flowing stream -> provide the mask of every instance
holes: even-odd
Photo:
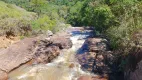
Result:
[[[68,49],[66,49],[62,50],[61,54],[55,59],[50,63],[46,64],[41,64],[33,65],[27,66],[29,65],[25,65],[15,70],[9,74],[9,80],[77,80],[77,78],[83,75],[92,75],[91,73],[84,71],[81,69],[81,66],[77,60],[76,55],[79,52],[77,51],[82,52],[84,51],[81,49],[86,39],[87,38],[91,35],[92,31],[90,30],[85,30],[83,31],[79,29],[73,28],[71,28],[73,29],[68,32],[72,35],[70,38],[73,44],[72,48]]]

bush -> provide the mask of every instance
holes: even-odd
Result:
[[[118,21],[119,21],[119,25],[118,26],[114,26],[110,28],[107,30],[107,34],[111,41],[112,47],[115,49],[122,47],[127,47],[127,45],[132,44],[133,44],[133,39],[131,37],[133,33],[140,29],[142,29],[142,17],[141,13],[142,15],[142,9],[141,11],[142,6],[141,5],[140,7],[141,3],[135,3],[131,4],[127,3],[127,4],[125,2],[122,6],[122,4],[116,5],[111,8],[115,8],[116,9],[113,9],[114,14],[115,14]],[[117,6],[117,9],[116,7]]]
[[[36,16],[36,14],[34,13],[28,12],[25,10],[21,8],[14,5],[3,3],[5,2],[0,1],[0,35],[4,35],[8,36],[13,35],[13,36],[20,35],[27,35],[27,32],[28,34],[31,30],[30,22],[29,21],[33,20]]]
[[[111,11],[110,7],[106,5],[100,5],[102,6],[95,7],[93,13],[93,14],[90,18],[92,17],[90,24],[91,22],[90,26],[92,24],[96,29],[97,30],[101,32],[105,31],[106,30],[111,26],[112,26],[115,20],[114,17],[113,13]]]
[[[36,31],[37,32],[42,32],[42,33],[48,30],[53,30],[53,26],[54,28],[56,24],[56,21],[54,20],[50,20],[50,18],[48,16],[44,15],[42,16],[36,20],[32,22],[32,29]]]

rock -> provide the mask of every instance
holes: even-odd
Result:
[[[125,80],[142,80],[142,48],[138,48],[140,49],[136,49],[132,51],[131,52],[129,55],[129,57],[127,57],[128,62],[126,64],[124,72],[124,76]]]
[[[104,60],[104,56],[102,55],[97,55],[97,60],[99,61],[103,61]]]
[[[94,52],[87,52],[83,54],[78,54],[77,57],[79,62],[82,66],[83,68],[88,70],[91,71],[93,70],[93,67],[96,56],[96,53]]]
[[[109,80],[107,76],[82,76],[77,79],[79,80]]]
[[[0,70],[0,80],[8,80],[8,76],[6,72]]]
[[[113,69],[112,65],[113,67],[114,57],[110,51],[103,51],[105,52],[97,53],[96,59],[95,57],[94,70],[93,70],[95,73],[106,74],[112,73],[112,67]]]
[[[10,71],[24,63],[25,63],[32,59],[34,54],[33,51],[35,47],[35,43],[33,42],[37,39],[33,38],[28,38],[26,39],[25,39],[16,43],[12,45],[8,48],[1,51],[0,54],[1,54],[0,57],[0,69],[6,72],[10,72]]]
[[[37,43],[39,43],[38,46],[38,47],[35,53],[35,57],[34,58],[36,63],[47,63],[51,61],[55,58],[60,54],[60,50],[63,49],[67,49],[72,47],[72,43],[70,39],[68,38],[66,38],[66,36],[63,37],[59,36],[55,36],[57,35],[50,37],[50,39],[47,39],[41,40]]]
[[[88,48],[90,52],[95,52],[102,51],[106,51],[108,49],[107,42],[108,44],[107,40],[100,38],[88,38],[86,42],[84,43],[88,44]]]
[[[108,74],[112,72],[110,67],[113,65],[114,56],[113,56],[111,51],[109,51],[108,44],[107,40],[100,38],[88,38],[85,42],[84,44],[88,47],[85,48],[85,50],[88,49],[87,51],[88,51],[86,55],[86,53],[82,54],[81,53],[82,57],[81,60],[79,57],[79,62],[81,62],[82,67],[88,70],[89,71],[96,73],[103,74]],[[94,53],[96,54],[93,54]]]
[[[75,66],[72,62],[69,66],[69,68],[74,68]]]
[[[47,34],[47,38],[48,37],[53,35],[52,31],[48,30],[46,36]]]
[[[72,47],[72,43],[70,39],[65,37],[52,37],[51,40],[53,43],[53,45],[55,45],[59,47],[61,49],[68,49]]]
[[[82,76],[77,80],[95,80],[90,76]]]
[[[131,47],[132,46],[128,47],[132,49],[129,51],[128,57],[124,57],[126,58],[124,59],[128,61],[124,63],[127,65],[125,65],[124,76],[125,80],[142,80],[142,29],[140,29],[136,31],[132,34],[131,38],[132,37],[131,41],[132,40],[134,44],[134,45],[135,46]]]
[[[36,63],[46,63],[50,62],[59,55],[60,51],[59,47],[57,46],[52,45],[50,46],[46,46],[46,45],[43,47],[39,47],[36,52],[35,55],[34,60],[35,58]]]

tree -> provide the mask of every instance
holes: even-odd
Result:
[[[39,15],[41,11],[41,7],[45,5],[47,2],[46,0],[30,0],[32,8],[33,8],[33,11],[38,13],[38,15]]]

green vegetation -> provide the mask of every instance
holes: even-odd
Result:
[[[66,27],[67,26],[63,23],[68,23],[74,26],[94,26],[96,31],[104,35],[110,40],[111,46],[113,50],[121,50],[120,53],[126,56],[135,47],[142,46],[140,43],[141,43],[141,37],[137,38],[136,34],[140,34],[142,30],[142,1],[140,0],[1,0],[0,3],[0,33],[1,35],[5,34],[10,35],[8,34],[17,35],[28,35],[32,32],[36,33],[43,33],[49,30],[56,32]],[[16,6],[21,6],[19,7]]]
[[[1,27],[0,26],[1,30],[0,33],[1,35],[12,36],[27,36],[33,34],[43,33],[49,30],[53,31],[54,33],[64,28],[66,28],[67,25],[63,25],[61,24],[65,24],[65,19],[63,19],[67,17],[67,7],[63,5],[64,6],[60,6],[49,2],[45,0],[5,0],[1,0],[0,3],[0,17],[1,23],[0,21]],[[23,8],[20,8],[21,6]],[[7,2],[5,3],[3,2]],[[19,5],[20,7],[18,7]]]
[[[133,43],[133,38],[132,40],[133,32],[134,34],[137,30],[142,29],[142,1],[138,0],[84,0],[82,1],[77,1],[73,6],[69,8],[69,14],[67,18],[67,21],[73,25],[78,26],[94,26],[96,30],[97,31],[101,34],[106,35],[110,40],[112,49],[117,49],[126,47],[131,45],[135,45]],[[129,50],[126,49],[126,54],[127,54]]]
[[[51,19],[47,16],[43,16],[41,17],[36,20],[32,22],[32,27],[33,29],[38,31],[38,32],[43,30],[47,31],[48,30],[53,30],[53,28],[56,24],[56,21],[54,20],[49,20]]]
[[[30,30],[31,32],[30,23],[28,23],[36,17],[36,14],[31,12],[27,12],[27,11],[23,9],[11,4],[7,4],[1,1],[0,2],[0,35],[8,35],[6,36],[14,35],[12,36],[21,35],[26,35]]]

